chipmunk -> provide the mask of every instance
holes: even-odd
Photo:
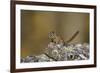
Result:
[[[56,32],[53,31],[49,33],[49,38],[51,43],[52,42],[56,44],[59,44],[66,45],[66,43],[68,43],[72,41],[79,33],[79,31],[76,32],[69,40],[65,41],[64,40],[61,36],[57,35]]]

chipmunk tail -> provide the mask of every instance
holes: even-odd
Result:
[[[70,43],[74,38],[75,40],[75,37],[79,34],[79,30],[77,30],[72,37],[68,40],[65,42]]]

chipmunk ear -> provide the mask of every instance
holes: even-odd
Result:
[[[55,34],[55,31],[50,31],[52,32],[48,32],[51,34]]]

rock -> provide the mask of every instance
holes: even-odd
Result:
[[[60,61],[69,61],[72,60],[70,61],[79,60],[85,60],[89,59],[89,44],[85,43],[81,44],[70,44],[66,46],[65,46],[61,44],[57,44],[50,42],[46,48],[45,47],[44,53],[37,56],[27,56],[26,58],[22,58],[21,61],[22,62],[45,62]]]
[[[37,62],[38,61],[36,57],[34,56],[27,56],[24,61],[25,62]]]
[[[49,58],[49,57],[44,54],[40,54],[42,55],[36,56],[38,60],[38,62],[46,62],[53,61],[53,60]]]

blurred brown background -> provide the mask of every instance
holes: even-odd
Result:
[[[87,13],[83,13],[67,12],[58,12],[42,11],[33,11],[21,10],[21,57],[25,57],[29,55],[37,55],[43,53],[43,48],[44,50],[46,46],[47,48],[48,42],[49,44],[48,33],[51,31],[56,31],[57,33],[57,34],[61,35],[64,39],[65,40],[67,41],[78,29],[79,31],[79,35],[70,43],[82,43],[86,42],[89,43],[89,14]]]

